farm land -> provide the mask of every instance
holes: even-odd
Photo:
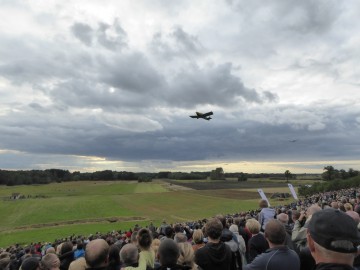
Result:
[[[197,220],[210,217],[220,213],[224,214],[241,212],[257,208],[259,199],[257,189],[262,188],[269,199],[273,192],[290,193],[285,181],[261,180],[250,180],[246,182],[238,182],[233,180],[221,181],[191,181],[169,180],[157,180],[149,183],[101,181],[93,182],[88,181],[60,183],[55,183],[44,185],[18,186],[8,187],[3,185],[0,189],[0,247],[4,247],[15,243],[26,244],[37,241],[52,241],[72,235],[87,235],[99,232],[107,232],[115,230],[128,230],[136,224],[145,226],[152,222],[158,226],[164,218],[169,223]],[[292,197],[285,201],[269,200],[273,206],[291,202]],[[14,193],[19,193],[26,198],[11,201],[10,196]],[[295,179],[292,185],[296,186],[298,183]],[[303,179],[307,183],[312,181]]]

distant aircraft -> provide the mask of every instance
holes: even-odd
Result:
[[[292,139],[294,140],[289,140],[289,142],[293,142],[293,143],[297,141],[297,139]]]
[[[201,118],[205,120],[208,120],[213,119],[209,116],[214,114],[213,113],[212,111],[210,112],[204,113],[196,112],[196,115],[192,115],[189,117],[194,118],[198,119]]]

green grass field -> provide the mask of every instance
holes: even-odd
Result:
[[[147,225],[152,221],[158,226],[164,218],[169,222],[180,222],[207,218],[220,213],[226,214],[239,212],[257,208],[259,197],[255,184],[252,188],[240,189],[190,190],[163,182],[144,183],[128,182],[80,182],[58,183],[43,185],[4,187],[0,186],[0,248],[16,243],[25,244],[36,241],[51,241],[74,234],[80,234],[87,235],[98,231],[103,232],[131,228],[136,224]],[[262,188],[269,198],[273,192],[290,192],[286,187],[276,187]],[[11,193],[18,193],[25,195],[26,199],[9,200]],[[271,201],[272,206],[285,202]]]

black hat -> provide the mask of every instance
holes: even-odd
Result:
[[[33,257],[29,257],[25,259],[22,264],[21,267],[22,270],[36,270],[38,268],[39,264],[39,258]]]
[[[336,252],[345,253],[352,253],[357,251],[357,245],[360,244],[360,234],[357,229],[357,224],[352,218],[341,211],[333,208],[329,208],[317,212],[313,214],[307,226],[309,232],[312,238],[316,243],[325,248]],[[333,241],[343,241],[345,240],[353,244],[349,247],[341,245],[334,245]]]

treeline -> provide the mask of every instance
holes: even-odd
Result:
[[[222,168],[216,168],[218,169],[211,172],[177,172],[163,171],[155,173],[141,172],[137,173],[124,171],[117,171],[107,170],[92,172],[78,172],[80,171],[71,172],[67,170],[57,169],[35,170],[22,170],[16,171],[4,170],[0,170],[0,185],[6,185],[10,186],[19,185],[46,184],[56,182],[83,181],[128,181],[149,182],[155,179],[191,180],[218,179],[233,178],[237,178],[241,181],[247,181],[248,175],[244,173],[224,173]],[[219,172],[220,176],[214,175],[214,172]],[[252,174],[250,175],[254,176],[256,175]]]
[[[18,171],[0,170],[0,185],[6,185],[10,186],[19,185],[46,184],[56,182],[81,181],[130,181],[149,182],[155,179],[167,178],[172,179],[189,180],[206,179],[210,174],[210,172],[193,172],[189,173],[179,172],[166,172],[152,173],[142,172],[138,173],[123,171],[118,172],[118,171],[107,170],[92,172],[88,172],[82,173],[78,171],[72,172],[60,169],[48,169],[46,170],[22,170]]]
[[[310,186],[308,185],[303,185],[298,188],[298,191],[299,195],[304,196],[310,196],[314,194],[326,192],[330,191],[334,191],[342,189],[355,188],[356,188],[360,187],[360,176],[356,176],[356,177],[345,179],[339,179],[331,181],[325,182],[319,183],[321,182],[317,182]]]

